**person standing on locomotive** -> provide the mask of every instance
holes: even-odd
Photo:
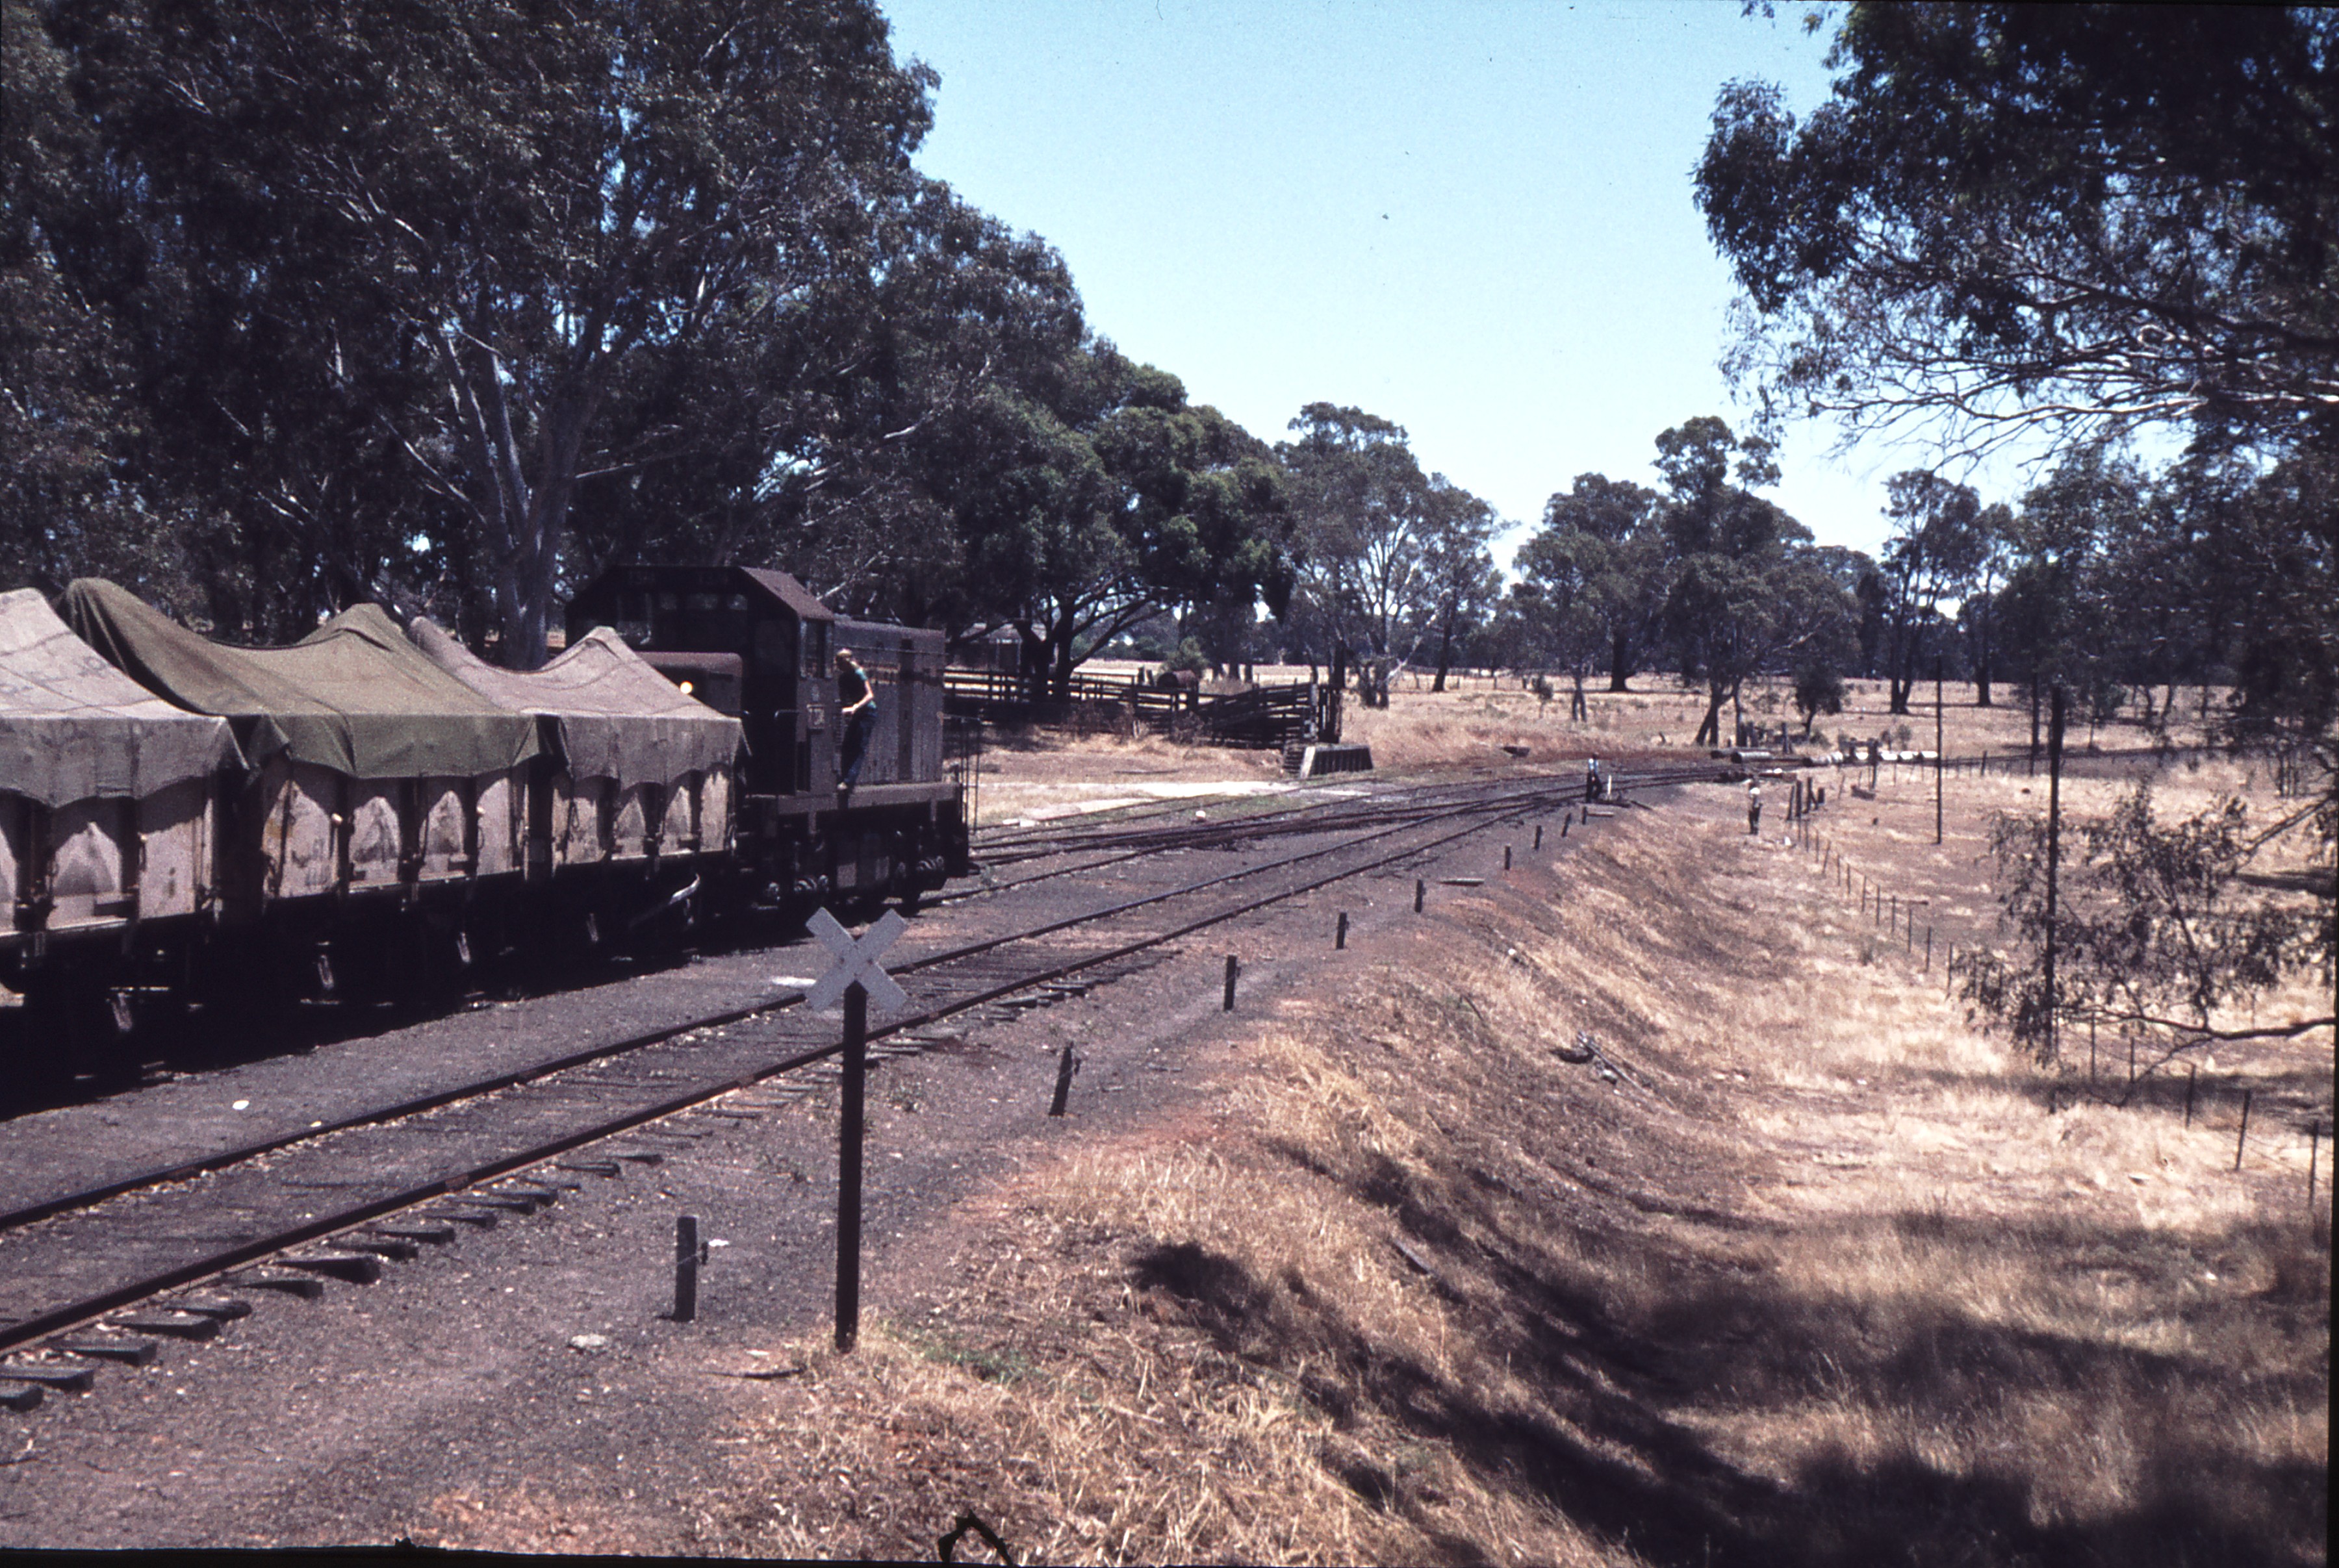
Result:
[[[845,723],[839,762],[839,791],[841,799],[854,787],[877,717],[875,688],[854,655],[849,649],[839,647],[834,656],[841,719]]]

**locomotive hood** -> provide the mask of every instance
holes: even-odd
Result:
[[[228,719],[248,764],[256,768],[278,754],[363,779],[434,776],[475,777],[512,769],[539,750],[534,721],[503,709],[413,653],[385,614],[370,605],[345,612],[290,648],[239,648],[218,645],[168,618],[117,586],[101,579],[77,579],[65,592],[64,618],[83,639],[135,682],[181,707]]]
[[[607,628],[597,628],[535,673],[508,670],[482,662],[449,632],[419,617],[408,627],[413,645],[438,666],[498,705],[548,720],[565,766],[574,778],[607,777],[626,785],[645,782],[669,785],[686,775],[729,767],[740,745],[741,724],[686,695]]]
[[[242,758],[224,720],[183,712],[142,690],[74,635],[36,590],[0,592],[0,789],[54,807],[94,797],[139,799]]]

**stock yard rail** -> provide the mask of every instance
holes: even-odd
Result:
[[[318,1275],[363,1280],[456,1232],[548,1205],[582,1176],[660,1158],[659,1145],[693,1136],[686,1122],[656,1126],[732,1092],[775,1078],[798,1082],[836,1051],[834,1021],[803,1010],[794,991],[501,1074],[343,1113],[331,1123],[161,1168],[89,1178],[88,1151],[13,1149],[0,1222],[0,1393],[83,1381],[89,1360],[151,1357],[154,1335],[205,1338],[250,1308],[238,1293],[317,1289]],[[1283,833],[1337,835],[1335,842],[911,959],[894,968],[912,998],[907,1014],[872,1031],[878,1060],[949,1042],[931,1031],[944,1020],[1001,999],[1076,987],[1189,934],[1342,880],[1398,865],[1491,826],[1574,805],[1582,785],[1545,780],[1391,805],[1376,819],[1362,805],[1340,822],[1285,822]],[[1716,776],[1703,767],[1621,781],[1652,784]],[[1232,830],[1262,823],[1217,823],[1219,843]]]

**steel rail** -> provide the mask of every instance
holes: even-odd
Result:
[[[1073,834],[1051,848],[1031,847],[1004,863],[1015,865],[1100,849],[1120,849],[1101,858],[945,893],[925,902],[934,905],[982,898],[1042,882],[1089,872],[1175,849],[1224,847],[1258,839],[1327,833],[1385,823],[1417,821],[1437,814],[1436,804],[1380,803],[1332,816],[1300,819],[1305,814],[1351,803],[1314,803],[1288,812],[1221,821],[1205,828],[1154,829],[1140,834]]]
[[[393,1102],[277,1138],[257,1140],[169,1167],[141,1172],[0,1213],[0,1234],[147,1188],[186,1179],[331,1135],[404,1118],[509,1089],[616,1056],[628,1054],[696,1031],[722,1027],[786,1009],[802,1001],[803,991],[789,990],[746,1006],[692,1018],[501,1073]],[[1409,819],[1371,834],[1256,866],[1245,867],[1103,908],[911,960],[897,967],[896,973],[915,973],[1014,942],[1030,940],[1332,853],[1416,824]],[[1456,811],[1492,813],[1505,809],[1523,797],[1510,793],[1492,803],[1463,804]],[[1336,831],[1337,823],[1317,831]]]
[[[0,1330],[1,1353],[133,1304],[400,1211],[502,1178],[835,1055],[843,1046],[832,1044],[798,1052],[614,1117],[607,1117],[489,1161],[442,1174],[390,1195],[335,1210],[26,1317]],[[872,1040],[914,1031],[992,1001],[1152,948],[1345,879],[1422,854],[1521,814],[1530,805],[1560,802],[1507,799],[1497,807],[1456,812],[1474,819],[1437,836],[1245,900],[1114,946],[1009,978],[869,1031]],[[1417,822],[1199,883],[918,961],[919,969],[1104,919],[1265,872],[1283,870],[1401,833]],[[790,1006],[803,998],[797,994],[723,1015],[735,1020]],[[686,1032],[697,1024],[662,1031],[661,1039]],[[290,1143],[321,1138],[323,1129],[313,1129]]]
[[[1447,784],[1407,784],[1361,797],[1353,795],[1306,801],[1292,806],[1239,816],[1219,818],[1203,829],[1186,823],[1156,826],[1151,817],[1174,814],[1150,814],[1133,827],[1127,819],[1106,823],[1084,831],[1028,833],[1018,838],[985,843],[982,853],[995,862],[1004,853],[1010,864],[1085,847],[1115,847],[1126,843],[1152,842],[1156,837],[1177,840],[1236,831],[1259,823],[1288,823],[1317,814],[1346,820],[1356,813],[1435,806],[1440,798],[1483,798],[1484,781],[1458,781]],[[1547,787],[1553,775],[1542,775],[1525,785],[1531,793]],[[1220,804],[1258,797],[1215,797]],[[1199,797],[1193,797],[1175,809],[1180,811]]]
[[[1179,847],[1208,847],[1252,839],[1323,831],[1371,823],[1421,819],[1461,803],[1490,804],[1505,799],[1539,799],[1554,786],[1551,775],[1545,776],[1489,796],[1483,786],[1463,784],[1426,786],[1371,799],[1313,802],[1288,811],[1221,819],[1206,826],[1150,827],[1125,833],[1109,831],[1067,834],[1054,841],[1021,841],[1009,847],[1022,851],[1002,862],[995,852],[986,852],[986,863],[1013,864],[1084,851],[1135,845],[1144,852]],[[1009,883],[1015,886],[1080,869],[1068,868]],[[1668,782],[1657,775],[1635,775],[1633,782]],[[1708,776],[1712,768],[1691,770],[1695,777]],[[979,890],[968,890],[952,897],[979,896]]]

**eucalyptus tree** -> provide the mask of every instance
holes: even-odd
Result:
[[[1576,476],[1569,490],[1554,493],[1545,503],[1541,537],[1552,538],[1582,577],[1583,606],[1599,621],[1606,648],[1610,691],[1622,692],[1660,629],[1671,560],[1660,517],[1661,496],[1643,486],[1587,472]]]
[[[1427,633],[1436,640],[1432,691],[1444,691],[1459,642],[1484,622],[1500,600],[1504,584],[1488,547],[1501,522],[1491,505],[1438,474],[1432,474],[1424,500],[1423,543],[1426,577],[1424,608]]]
[[[1002,399],[1058,409],[1076,426],[1100,408],[1081,302],[1060,255],[1038,236],[1016,232],[932,182],[908,202],[877,210],[879,265],[843,281],[853,295],[832,313],[846,329],[794,341],[766,385],[778,437],[767,464],[735,502],[743,530],[712,558],[766,558],[785,566],[840,607],[916,625],[999,625],[1000,602],[968,570],[967,538],[958,526],[962,508],[992,464],[983,447]]]
[[[1993,705],[1992,682],[1996,650],[1995,600],[2007,568],[2013,520],[2012,509],[2001,502],[1986,506],[1975,520],[1977,552],[1969,590],[1959,603],[1958,622],[1968,644],[1977,691],[1977,706],[1987,708]]]
[[[2199,596],[2209,647],[2234,677],[2226,710],[2217,727],[2235,745],[2266,746],[2286,760],[2300,790],[2307,786],[2302,765],[2310,757],[2319,764],[2324,799],[2318,820],[2327,861],[2339,836],[2339,450],[2311,447],[2264,470],[2204,520],[2192,555],[2204,589]]]
[[[2147,499],[2147,479],[2136,464],[2116,453],[2087,447],[2069,454],[2046,479],[2023,496],[2015,515],[2010,542],[2013,563],[1993,608],[2003,646],[2028,691],[2033,759],[2038,754],[2041,718],[2052,690],[2058,685],[2082,695],[2091,714],[2100,714],[2118,672],[2119,630],[2107,568],[2107,542],[2118,534],[2135,528]]]
[[[1404,428],[1358,409],[1321,402],[1307,405],[1288,427],[1299,436],[1276,449],[1288,476],[1296,519],[1298,585],[1311,615],[1335,641],[1336,657],[1357,654],[1359,693],[1368,705],[1386,705],[1392,675],[1418,649],[1421,613],[1433,579],[1426,544],[1428,484],[1407,446]]]
[[[331,538],[354,509],[373,529],[366,546],[324,551],[352,575],[380,568],[380,541],[434,537],[484,586],[503,659],[537,664],[562,580],[572,510],[623,478],[705,455],[704,431],[735,433],[753,417],[690,393],[759,387],[753,343],[794,340],[807,363],[844,351],[834,327],[840,285],[871,267],[875,211],[915,193],[909,156],[928,124],[932,73],[893,60],[883,19],[866,0],[772,5],[733,0],[342,0],[321,6],[197,7],[152,0],[106,0],[56,11],[53,25],[108,154],[129,173],[153,271],[124,298],[153,329],[149,400],[202,411],[189,445],[218,451],[206,498],[244,531]],[[785,459],[775,434],[755,419],[755,434],[713,466],[735,477]]]
[[[1766,671],[1785,671],[1815,649],[1838,644],[1855,616],[1851,600],[1812,545],[1810,530],[1752,490],[1776,482],[1779,473],[1767,441],[1740,438],[1720,419],[1704,415],[1664,432],[1657,439],[1657,466],[1668,487],[1659,519],[1673,563],[1663,617],[1667,642],[1683,678],[1705,685],[1708,705],[1693,745],[1721,745],[1720,713],[1724,702],[1738,709],[1746,680]]]
[[[1126,360],[1108,345],[1090,343],[1068,357],[1053,387],[1028,391],[992,386],[945,421],[957,431],[948,445],[963,458],[944,495],[965,565],[964,614],[970,620],[1015,627],[1060,694],[1085,652],[1164,612],[1200,602],[1253,604],[1262,592],[1274,596],[1282,572],[1282,478],[1266,446],[1213,408],[1189,404],[1177,377]]]
[[[1979,522],[1982,508],[1976,491],[1926,470],[1908,470],[1888,480],[1885,515],[1895,525],[1880,562],[1890,713],[1906,715],[1926,644],[1937,643],[1945,626],[1939,606],[1964,594],[1978,571],[1985,550]]]
[[[2339,425],[2339,13],[2315,6],[2164,7],[1861,4],[1844,7],[1828,62],[1836,77],[1827,102],[1800,120],[1769,84],[1734,82],[1722,92],[1696,178],[1697,202],[1744,295],[1732,366],[1779,409],[1836,417],[1857,429],[1918,421],[1971,449],[2032,433],[2099,442],[2147,425],[2185,425],[2208,445],[2329,441]]]
[[[1523,543],[1513,564],[1520,578],[1512,589],[1511,612],[1533,630],[1533,644],[1572,676],[1570,718],[1586,718],[1584,681],[1595,659],[1609,648],[1613,633],[1611,605],[1603,589],[1614,574],[1614,559],[1625,544],[1578,528],[1547,526]]]
[[[72,102],[69,59],[52,41],[32,0],[0,0],[0,584],[38,583],[56,592],[73,576],[103,572],[151,592],[167,588],[173,552],[161,519],[137,507],[117,481],[140,437],[118,323],[81,274],[104,266],[104,226],[90,222],[90,211],[112,199],[94,129]]]
[[[2101,713],[2118,673],[2153,668],[2153,621],[2177,635],[2187,598],[2235,676],[2228,738],[2317,760],[2316,802],[2245,833],[2225,806],[2162,827],[2140,796],[2086,833],[2088,880],[2102,896],[2101,914],[2057,912],[2058,823],[2010,823],[1999,841],[2022,955],[1968,954],[1967,993],[2052,1054],[2058,1021],[2115,1018],[2182,1046],[2217,1036],[2219,1006],[2257,995],[2301,955],[2295,942],[2269,967],[2264,942],[2209,940],[2222,919],[2250,926],[2248,898],[2227,902],[2250,858],[2311,824],[2324,860],[2339,839],[2339,752],[2332,695],[2339,648],[2329,477],[2339,441],[2339,15],[2323,6],[2144,7],[1857,4],[1840,11],[1830,101],[1800,121],[1761,83],[1726,87],[1697,176],[1697,202],[1743,293],[1731,368],[1778,411],[1837,418],[1850,431],[1914,423],[1969,451],[2019,439],[2063,459],[2013,517],[2004,586],[1986,595],[1986,636],[2031,685],[2034,753],[2041,688],[2077,688]],[[2121,435],[2151,428],[2188,437],[2190,459],[2233,452],[2258,479],[2161,511],[2142,475],[2103,454]],[[2057,979],[2058,935],[2102,961],[2082,984]],[[2329,970],[2339,922],[2325,897],[2318,960]]]

